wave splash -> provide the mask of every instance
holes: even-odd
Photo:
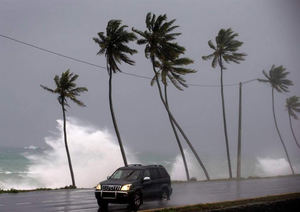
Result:
[[[101,180],[103,180],[120,166],[123,166],[123,162],[119,146],[115,141],[114,137],[106,130],[98,130],[90,126],[82,126],[74,119],[68,119],[67,124],[67,131],[68,145],[72,162],[75,179],[77,187],[93,187]],[[18,189],[31,189],[40,187],[55,188],[63,187],[71,184],[71,180],[67,158],[64,142],[63,132],[62,130],[63,124],[62,120],[57,120],[57,127],[58,135],[51,137],[46,137],[45,142],[49,148],[41,153],[43,154],[36,154],[32,153],[24,156],[32,163],[28,166],[28,170],[23,175],[23,180],[17,182],[15,181],[9,180],[5,182],[1,182],[1,186],[7,189],[13,188]],[[137,161],[128,149],[126,150],[128,161],[133,162]]]

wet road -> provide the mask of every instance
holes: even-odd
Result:
[[[162,203],[158,201],[150,202],[145,202],[140,209],[144,209],[168,207],[192,204],[214,202],[232,200],[256,197],[270,195],[296,192],[300,192],[300,176],[295,176],[293,177],[286,177],[263,179],[244,180],[239,182],[235,181],[194,182],[173,184],[173,193],[170,201]],[[94,195],[93,189],[80,189],[76,190],[39,191],[33,192],[13,194],[0,194],[0,211],[3,212],[17,212],[21,211],[25,212],[30,211],[30,212],[43,211],[49,212],[68,211],[81,211],[98,212],[98,207]],[[109,211],[127,211],[126,205],[111,205],[109,207]]]

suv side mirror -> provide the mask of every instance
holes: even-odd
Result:
[[[150,181],[152,179],[149,177],[144,177],[143,179],[144,183],[146,181]]]
[[[107,176],[107,180],[111,179],[110,178],[110,176]]]

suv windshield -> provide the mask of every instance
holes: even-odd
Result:
[[[115,179],[120,180],[118,179],[134,180],[138,179],[140,175],[141,171],[139,170],[122,169],[120,169],[116,171],[110,178],[111,179]]]

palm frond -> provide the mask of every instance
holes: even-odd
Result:
[[[293,82],[285,77],[290,73],[286,71],[286,69],[281,65],[282,66],[278,66],[272,65],[272,66],[268,73],[264,70],[263,69],[263,74],[266,79],[259,79],[259,81],[264,82],[268,82],[276,91],[281,92],[289,92],[289,91],[288,87],[293,85]]]
[[[245,60],[245,56],[247,56],[247,54],[237,52],[242,45],[244,43],[242,42],[234,39],[238,36],[238,33],[234,33],[231,28],[227,28],[229,29],[221,29],[215,39],[215,45],[210,39],[208,42],[209,47],[215,51],[211,54],[207,56],[203,56],[202,58],[203,60],[207,60],[211,59],[213,60],[211,64],[211,65],[214,69],[217,65],[222,66],[221,68],[225,69],[225,68],[221,62],[221,60],[223,60],[227,63],[231,63],[231,62],[239,64],[241,61]]]
[[[216,48],[210,39],[208,42],[209,47],[213,49],[214,50],[216,50]]]
[[[82,107],[86,107],[86,106],[83,102],[79,100],[74,97],[70,97],[70,99],[78,105]]]
[[[146,58],[166,58],[172,60],[185,51],[184,47],[181,46],[175,42],[173,42],[181,33],[174,32],[172,31],[179,27],[174,25],[176,19],[170,20],[172,21],[167,21],[167,17],[165,14],[157,16],[149,12],[146,17],[146,26],[147,30],[143,32],[142,30],[132,29],[136,33],[143,38],[137,40],[137,44],[141,45],[145,45],[145,54]]]
[[[298,120],[298,117],[296,113],[300,113],[300,98],[296,96],[293,96],[286,99],[286,108],[291,116],[292,117],[296,120]]]
[[[104,54],[106,58],[108,64],[107,65],[108,72],[113,71],[111,72],[115,73],[122,70],[117,66],[123,62],[130,65],[134,65],[134,61],[130,59],[127,55],[132,55],[138,52],[135,49],[131,48],[127,45],[130,41],[136,40],[136,35],[132,32],[127,31],[128,25],[122,25],[122,20],[110,20],[107,25],[106,30],[106,34],[103,32],[99,32],[98,35],[99,38],[94,38],[94,40],[99,46],[99,50],[97,54],[100,55]],[[137,31],[135,29],[131,29],[136,33],[143,34],[143,32]]]
[[[81,106],[84,106],[84,104],[75,98],[78,96],[83,92],[89,91],[88,90],[88,89],[84,87],[75,87],[77,86],[75,82],[78,78],[77,74],[70,73],[70,72],[69,68],[68,70],[62,73],[60,78],[57,74],[54,78],[54,81],[56,86],[55,90],[42,85],[40,85],[42,88],[52,93],[58,94],[57,101],[58,99],[59,104],[63,104],[67,107],[69,107],[68,101],[67,100],[68,98],[75,102],[76,103]]]
[[[204,60],[208,60],[214,57],[214,56],[213,52],[212,54],[206,56],[202,56],[203,61]]]
[[[42,88],[52,93],[55,93],[55,90],[49,88],[43,85],[40,85]]]

